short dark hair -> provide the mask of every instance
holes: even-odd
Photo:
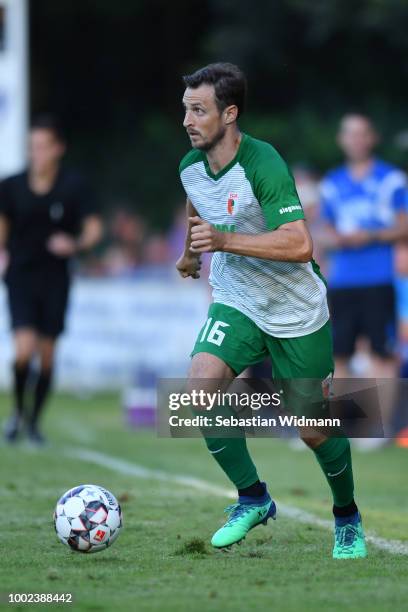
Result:
[[[238,109],[238,116],[241,115],[245,107],[247,86],[246,77],[239,67],[230,63],[219,62],[210,64],[200,69],[189,75],[183,76],[183,81],[186,87],[197,88],[203,84],[214,85],[215,99],[218,109],[222,112],[227,106],[236,105]]]
[[[30,126],[30,130],[40,129],[47,130],[51,131],[54,135],[56,139],[63,143],[66,141],[65,134],[60,121],[58,117],[50,113],[43,113],[34,116],[31,122]]]

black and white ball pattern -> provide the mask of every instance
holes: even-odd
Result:
[[[107,490],[101,486],[91,485],[81,485],[67,491],[58,501],[54,514],[54,523],[57,536],[62,543],[79,552],[92,553],[104,550],[116,540],[122,528],[122,514],[120,506],[115,497]]]

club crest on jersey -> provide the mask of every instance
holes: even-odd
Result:
[[[227,210],[228,214],[232,215],[235,214],[238,195],[237,193],[232,193],[232,191],[229,195],[227,203]]]

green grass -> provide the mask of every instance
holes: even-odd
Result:
[[[331,558],[332,534],[328,531],[283,517],[251,532],[243,545],[226,554],[212,550],[209,541],[213,531],[221,524],[224,508],[231,500],[210,496],[170,482],[143,480],[64,456],[63,448],[77,446],[95,450],[151,468],[175,474],[186,474],[231,488],[217,466],[208,456],[201,440],[174,440],[157,438],[154,432],[136,432],[125,429],[118,398],[105,396],[86,401],[60,395],[52,400],[47,416],[46,431],[52,444],[45,450],[33,450],[23,443],[16,447],[0,447],[0,499],[2,520],[0,542],[0,592],[73,592],[76,610],[221,610],[230,611],[271,609],[294,610],[388,610],[405,608],[408,600],[408,557],[393,555],[370,546],[369,559],[352,562],[334,562]],[[103,484],[122,500],[125,528],[114,547],[96,555],[82,555],[72,552],[57,541],[52,524],[52,512],[57,499],[67,489],[84,482]],[[354,460],[358,502],[363,512],[366,529],[385,538],[408,541],[407,451],[391,447],[368,455],[355,454]],[[291,452],[284,441],[263,439],[250,442],[259,470],[277,501],[293,505],[325,518],[330,518],[331,499],[311,452]],[[0,419],[6,415],[7,402],[4,394],[0,399]],[[20,604],[20,609],[41,608]]]

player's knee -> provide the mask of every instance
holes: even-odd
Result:
[[[235,377],[235,375],[229,366],[217,356],[207,353],[198,353],[193,356],[189,374],[190,379],[202,379],[206,378],[219,379],[231,379]]]
[[[15,367],[20,370],[24,369],[28,367],[31,361],[32,357],[33,356],[25,353],[18,353],[20,354],[16,354],[15,361]]]
[[[310,433],[301,433],[300,436],[303,442],[312,450],[316,448],[321,444],[328,438],[322,434],[316,432],[312,434]]]
[[[32,360],[35,354],[35,350],[33,346],[28,345],[24,346],[17,347],[16,351],[15,360],[15,364],[17,368],[24,368],[28,366]]]
[[[41,371],[46,373],[47,372],[51,372],[52,368],[53,368],[54,356],[53,352],[47,352],[49,351],[45,352],[42,352],[40,356],[40,363]]]
[[[47,363],[41,363],[41,374],[44,376],[51,376],[51,375],[53,367],[52,361],[51,363],[45,362]]]
[[[40,364],[42,372],[51,372],[53,367],[54,359],[54,344],[49,343],[43,344],[40,348]]]
[[[37,338],[33,333],[29,332],[17,331],[15,335],[15,362],[18,367],[24,367],[28,365],[31,361],[35,355],[37,350]]]
[[[313,447],[312,439],[305,436],[300,436],[301,439],[304,443],[306,445],[310,448],[314,448]]]

